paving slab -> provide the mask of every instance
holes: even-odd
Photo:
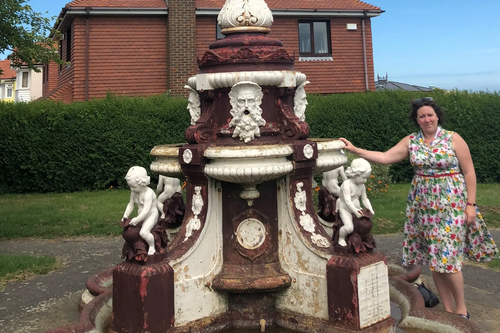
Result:
[[[88,238],[78,238],[51,240],[30,239],[26,240],[0,241],[0,253],[15,253],[56,256],[64,263],[62,267],[46,275],[38,276],[28,280],[8,284],[4,291],[0,292],[0,333],[43,333],[50,329],[79,320],[78,303],[88,277],[98,273],[121,262],[121,249],[123,242],[122,237]],[[473,320],[488,333],[500,333],[500,272],[485,268],[485,265],[467,264],[463,270],[465,282],[465,294],[468,308]],[[401,259],[402,234],[375,235],[378,250],[386,255],[389,262],[399,264]],[[435,290],[429,269],[424,267],[423,276],[430,288]],[[500,230],[492,230],[493,239],[500,240]],[[437,311],[442,311],[442,305],[433,308]]]

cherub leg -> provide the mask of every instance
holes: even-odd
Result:
[[[157,214],[153,214],[150,216],[144,221],[139,234],[147,243],[149,248],[148,249],[148,255],[151,255],[155,253],[155,250],[154,237],[150,231],[154,226],[156,224]]]
[[[168,194],[167,194],[164,192],[162,192],[158,197],[157,203],[157,207],[161,215],[161,217],[159,218],[163,219],[165,218],[164,207],[164,203],[168,198]]]
[[[338,242],[340,246],[347,246],[346,240],[345,239],[348,235],[352,233],[354,228],[353,227],[352,215],[346,210],[342,209],[339,209],[339,214],[343,224],[339,231],[339,238]]]

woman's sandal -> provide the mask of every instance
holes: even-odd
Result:
[[[460,316],[464,318],[469,320],[470,318],[470,313],[469,315],[468,311],[466,315],[462,314],[459,314]]]

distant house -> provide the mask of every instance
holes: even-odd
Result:
[[[20,67],[15,69],[16,73],[17,80],[16,81],[15,102],[28,102],[42,97],[42,77],[43,75],[42,70],[43,64],[36,64],[35,67],[40,71],[35,73],[35,70],[31,69],[24,65]]]
[[[198,72],[197,63],[212,42],[224,37],[218,29],[217,17],[226,0],[74,0],[64,7],[54,28],[63,36],[58,40],[60,58],[71,63],[67,66],[49,64],[44,66],[43,97],[70,102],[104,97],[108,91],[120,95],[148,95],[169,92],[175,95],[186,95],[184,87],[188,78]],[[358,0],[266,0],[267,4],[272,11],[274,20],[269,37],[281,40],[288,53],[295,57],[295,69],[306,74],[311,84],[306,88],[309,93],[342,93],[375,90],[371,25],[370,19],[379,15],[383,12],[380,8]]]
[[[0,60],[0,67],[2,71],[0,75],[0,101],[9,102],[14,102],[16,87],[16,71],[11,69],[10,66],[11,63],[10,60]]]
[[[375,83],[376,89],[377,91],[392,90],[418,91],[432,91],[436,88],[432,86],[426,87],[408,84],[394,81],[390,81],[388,80],[388,76],[387,73],[385,77],[381,77],[377,74],[377,80]]]

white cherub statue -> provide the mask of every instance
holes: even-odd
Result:
[[[170,198],[176,193],[181,193],[181,189],[180,180],[177,178],[167,177],[160,174],[158,185],[156,191],[158,195],[157,203],[157,207],[161,215],[159,219],[165,219],[164,204],[166,200]]]
[[[371,167],[368,161],[362,158],[358,158],[353,160],[350,166],[345,172],[347,178],[342,184],[340,188],[340,197],[337,199],[336,208],[344,225],[339,229],[339,237],[338,244],[342,246],[347,246],[345,238],[353,232],[354,228],[352,214],[359,218],[363,217],[362,209],[360,205],[360,199],[367,210],[374,214],[371,204],[367,196],[366,191],[365,184],[371,173]]]
[[[323,173],[322,182],[322,186],[323,186],[333,195],[337,197],[340,197],[340,190],[339,181],[338,183],[339,175],[342,179],[343,182],[347,179],[346,175],[344,171],[344,168],[345,167],[341,166],[337,168]]]
[[[138,205],[138,214],[136,217],[132,218],[129,224],[135,226],[142,221],[143,221],[139,235],[145,240],[148,245],[148,255],[153,255],[155,252],[154,236],[152,235],[151,231],[157,222],[159,214],[157,207],[157,201],[155,193],[152,189],[148,187],[150,179],[145,168],[138,166],[134,166],[129,169],[125,178],[131,190],[130,200],[123,215],[122,221],[128,218],[134,209],[134,205]]]

